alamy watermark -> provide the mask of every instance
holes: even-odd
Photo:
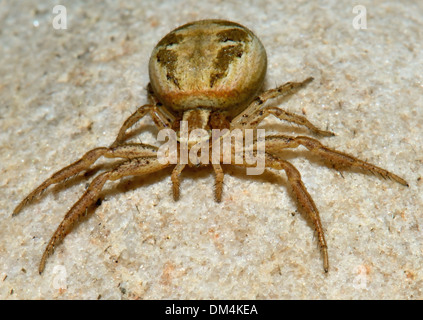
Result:
[[[368,270],[365,265],[360,265],[355,268],[355,273],[357,274],[353,280],[353,286],[355,289],[359,289],[364,290],[362,289],[367,289],[368,282],[369,280],[368,274]]]
[[[67,29],[67,11],[65,6],[61,5],[57,5],[55,6],[54,6],[52,11],[55,16],[53,19],[52,24],[53,28],[57,30],[63,29]]]
[[[171,129],[166,129],[160,130],[157,139],[159,141],[167,141],[159,147],[157,158],[161,164],[192,164],[196,165],[219,164],[237,164],[247,166],[247,175],[260,175],[265,170],[265,129],[235,129],[231,130],[227,129],[212,129],[211,132],[204,129],[194,129],[189,132],[187,121],[181,121],[178,133]]]
[[[53,274],[52,287],[57,290],[63,290],[67,289],[67,271],[65,266],[63,265],[57,265],[55,266],[54,266],[52,274]]]
[[[354,5],[352,12],[355,14],[357,14],[354,18],[352,22],[353,28],[357,30],[362,29],[367,29],[367,11],[365,6],[361,5],[356,5],[355,7]]]

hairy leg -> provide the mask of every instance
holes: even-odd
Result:
[[[221,202],[223,186],[224,174],[220,164],[212,164],[212,166],[216,176],[215,190],[215,194],[216,200],[217,202]]]
[[[149,113],[152,118],[159,129],[170,128],[172,123],[172,119],[164,114],[157,105],[148,104],[140,107],[129,117],[126,120],[120,129],[118,134],[115,140],[111,145],[112,148],[122,143],[125,139],[126,131],[142,118],[148,113]]]
[[[110,147],[116,146],[122,143],[125,139],[125,135],[126,131],[142,118],[148,113],[149,113],[156,125],[160,130],[166,128],[170,128],[175,119],[174,115],[170,114],[166,109],[162,107],[162,103],[158,100],[153,91],[150,82],[147,88],[148,94],[148,98],[151,102],[138,108],[136,112],[131,115],[124,123],[120,129],[118,134],[115,140]]]
[[[323,267],[325,272],[328,272],[329,268],[329,262],[327,246],[322,225],[321,222],[319,212],[313,200],[302,181],[299,171],[289,162],[279,158],[277,156],[266,153],[265,158],[266,166],[278,170],[284,170],[298,202],[304,211],[310,218],[315,227],[323,257]],[[252,166],[246,163],[241,166]]]
[[[180,193],[180,180],[179,178],[181,173],[186,166],[186,164],[177,164],[173,170],[171,175],[171,179],[173,184],[173,196],[175,201],[179,199]]]
[[[41,193],[50,185],[59,183],[89,168],[96,160],[102,156],[109,158],[131,158],[149,156],[154,156],[157,152],[157,148],[153,146],[142,144],[137,144],[126,144],[111,148],[101,147],[87,152],[82,158],[77,161],[53,174],[51,177],[46,180],[19,203],[19,204],[14,210],[12,215],[14,216],[18,214],[24,206]]]
[[[384,178],[388,178],[408,187],[408,183],[400,177],[386,170],[347,154],[327,147],[321,144],[318,140],[305,136],[292,137],[283,135],[267,136],[265,141],[266,145],[266,151],[267,151],[273,154],[279,150],[285,148],[295,148],[301,145],[307,148],[310,152],[319,156],[325,160],[330,162],[335,168],[349,168],[354,167],[362,169],[381,176]]]
[[[310,77],[302,82],[289,82],[274,89],[269,90],[263,93],[255,99],[253,101],[245,110],[232,120],[231,125],[232,128],[241,128],[245,129],[250,128],[254,128],[265,118],[270,115],[274,115],[281,120],[283,120],[307,127],[310,130],[314,133],[325,136],[333,136],[335,133],[319,129],[303,116],[294,114],[277,107],[264,107],[265,102],[270,99],[291,95],[312,81],[314,79]]]
[[[135,158],[121,164],[114,169],[103,173],[94,178],[86,191],[83,195],[73,206],[67,213],[50,240],[45,250],[39,265],[39,274],[43,272],[47,258],[53,253],[55,248],[66,236],[70,232],[77,221],[84,216],[89,207],[96,202],[105,183],[109,180],[114,181],[126,176],[137,175],[142,175],[152,173],[160,170],[168,166],[168,164],[164,165],[159,163],[156,156],[148,156],[150,157]]]

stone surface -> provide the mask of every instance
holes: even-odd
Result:
[[[173,298],[196,299],[423,299],[422,175],[423,149],[423,91],[422,36],[423,6],[422,2],[361,1],[367,10],[367,29],[356,30],[352,23],[356,15],[349,1],[295,1],[251,1],[245,6],[239,1],[167,1],[124,1],[72,1],[67,4],[67,30],[55,30],[52,25],[54,1],[1,1],[0,10],[0,298],[5,299],[154,299]],[[76,160],[89,149],[110,144],[123,121],[140,105],[146,102],[147,64],[152,47],[170,30],[187,22],[205,18],[229,19],[245,25],[254,31],[266,47],[269,60],[266,88],[290,81],[299,81],[313,75],[315,81],[283,104],[283,108],[306,116],[316,125],[336,132],[336,137],[320,139],[324,144],[352,154],[396,173],[409,181],[410,188],[350,169],[338,173],[301,148],[286,153],[286,158],[297,166],[309,191],[320,211],[329,247],[330,271],[324,274],[316,239],[311,225],[297,207],[284,173],[270,171],[260,176],[246,176],[244,170],[226,166],[223,201],[218,204],[213,199],[214,176],[212,170],[185,171],[182,176],[180,201],[174,202],[171,194],[170,169],[148,177],[129,178],[106,185],[101,205],[72,231],[47,262],[45,273],[38,275],[38,264],[46,244],[67,211],[79,197],[98,170],[70,180],[62,186],[52,187],[13,219],[11,213],[20,200],[55,171]],[[150,118],[144,118],[136,128],[133,140],[154,143],[158,132]],[[306,130],[268,118],[261,127],[291,134],[310,134]],[[101,170],[110,166],[113,161],[99,161]]]

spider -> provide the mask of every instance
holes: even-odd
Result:
[[[120,179],[127,176],[137,176],[153,173],[170,166],[174,166],[171,177],[174,200],[179,199],[180,174],[187,167],[211,165],[189,161],[173,163],[160,161],[157,147],[141,143],[125,143],[127,130],[145,116],[150,115],[158,129],[173,129],[177,135],[177,155],[181,154],[184,141],[181,135],[181,123],[186,122],[190,133],[198,129],[206,130],[207,137],[188,142],[188,150],[192,149],[193,143],[201,141],[212,149],[211,137],[213,129],[241,130],[245,133],[247,129],[255,129],[263,119],[271,115],[279,119],[303,126],[316,135],[333,136],[332,132],[319,129],[303,116],[288,112],[278,107],[266,105],[267,100],[289,96],[309,84],[314,79],[310,77],[301,82],[289,82],[259,94],[263,84],[267,67],[267,55],[262,43],[249,29],[237,23],[223,20],[201,20],[186,24],[172,31],[159,41],[152,53],[149,63],[150,83],[148,87],[149,103],[141,106],[123,123],[114,142],[108,147],[99,147],[87,152],[82,158],[53,174],[18,204],[13,213],[18,214],[24,206],[45,190],[50,185],[59,183],[89,168],[100,157],[126,159],[114,166],[111,170],[103,172],[94,178],[85,192],[67,213],[48,243],[39,264],[39,274],[43,272],[47,259],[80,218],[84,216],[88,208],[97,202],[101,191],[106,182]],[[299,171],[289,162],[278,155],[280,150],[302,146],[328,162],[335,168],[359,168],[408,186],[404,179],[388,171],[350,155],[328,148],[315,139],[307,136],[290,136],[282,134],[265,136],[265,168],[284,170],[299,205],[311,220],[314,225],[323,260],[323,268],[326,273],[329,269],[328,251],[318,209],[302,181]],[[224,176],[221,157],[211,164],[215,174],[215,201],[221,201]],[[231,147],[231,164],[247,168],[252,166],[244,157],[237,164],[233,160],[237,152]],[[252,148],[257,153],[257,140]]]

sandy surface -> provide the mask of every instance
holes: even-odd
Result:
[[[0,299],[111,299],[152,299],[173,298],[196,299],[422,299],[423,276],[422,193],[423,127],[423,4],[418,1],[360,1],[367,8],[367,29],[355,30],[353,7],[349,1],[324,1],[325,5],[312,1],[252,1],[245,5],[240,1],[168,1],[72,1],[67,4],[67,30],[57,30],[52,27],[54,1],[1,1],[0,9]],[[52,187],[13,219],[10,214],[21,199],[55,171],[76,160],[88,150],[111,143],[123,121],[140,105],[146,102],[147,66],[150,53],[159,39],[172,29],[187,22],[205,18],[229,19],[246,25],[259,36],[267,50],[269,61],[266,88],[312,76],[316,81],[284,103],[284,109],[306,115],[315,125],[335,131],[336,137],[320,139],[324,144],[352,154],[394,172],[408,180],[410,188],[357,171],[336,172],[301,148],[285,155],[301,172],[304,182],[319,208],[328,243],[331,268],[328,274],[323,273],[322,261],[311,225],[297,207],[285,174],[271,171],[257,177],[246,176],[244,170],[225,166],[224,200],[218,204],[213,199],[214,176],[210,169],[183,172],[180,201],[174,203],[171,192],[170,169],[148,177],[129,178],[106,185],[101,205],[67,237],[48,261],[45,272],[39,276],[38,264],[46,244],[67,211],[83,192],[93,176],[110,165],[110,161],[101,161],[97,171],[70,180],[63,186]],[[155,143],[157,131],[150,118],[144,118],[135,129],[134,141]],[[306,130],[269,118],[261,127],[290,134],[310,134]]]

